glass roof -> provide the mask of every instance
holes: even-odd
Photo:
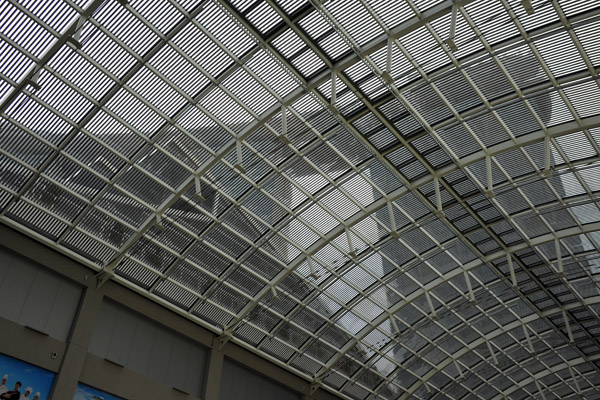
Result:
[[[422,399],[600,399],[600,206],[600,85],[600,8],[597,1],[487,0],[333,0],[159,0],[4,0],[0,5],[0,220],[97,271],[100,282],[107,277],[146,295],[218,334],[255,352],[345,399]]]

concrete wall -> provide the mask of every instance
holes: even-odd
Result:
[[[173,311],[110,280],[97,289],[94,271],[8,227],[0,225],[0,339],[0,352],[57,373],[51,399],[71,400],[78,381],[126,399],[218,400],[237,399],[299,399],[332,400],[338,397],[320,388],[309,397],[310,385],[306,380],[231,342],[219,347],[217,335]]]

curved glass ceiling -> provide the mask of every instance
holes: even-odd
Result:
[[[597,195],[600,190],[600,41],[600,8],[597,1],[487,0],[320,1],[286,0],[131,1],[123,0],[3,0],[0,6],[0,220],[96,270],[99,282],[109,278],[145,294],[221,336],[223,341],[232,340],[346,399],[543,399],[600,398],[600,212]]]

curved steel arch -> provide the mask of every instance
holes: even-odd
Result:
[[[529,243],[522,243],[508,247],[508,251],[500,251],[490,254],[482,260],[478,259],[464,265],[463,268],[457,268],[447,273],[442,277],[437,278],[425,285],[424,290],[418,290],[414,292],[405,299],[400,301],[388,310],[389,314],[385,313],[376,318],[368,325],[356,334],[354,338],[341,348],[337,355],[327,362],[326,366],[320,371],[319,375],[321,376],[326,373],[349,351],[378,326],[387,320],[389,316],[394,314],[413,301],[425,293],[456,277],[461,275],[464,271],[468,271],[479,267],[498,259],[506,257],[509,254],[529,248]],[[530,243],[537,245],[554,241],[557,236],[560,239],[596,231],[600,231],[600,222],[592,224],[584,225],[585,229],[575,227],[555,232],[555,234],[548,234],[532,239]]]
[[[570,360],[565,363],[561,363],[540,372],[531,377],[526,378],[516,384],[513,385],[509,388],[503,391],[503,393],[495,396],[492,400],[499,400],[504,398],[514,392],[522,388],[535,381],[551,374],[553,374],[568,368],[587,363],[594,361],[600,360],[600,354],[596,354],[590,356],[585,359],[580,357]]]
[[[543,141],[546,135],[553,137],[558,137],[586,129],[600,127],[600,115],[582,119],[579,125],[575,120],[550,127],[546,132],[539,130],[519,137],[513,142],[506,142],[490,147],[487,152],[482,150],[458,160],[458,165],[453,164],[439,169],[435,176],[430,174],[424,176],[411,183],[396,190],[389,194],[387,198],[381,198],[348,219],[344,225],[339,225],[333,229],[308,248],[305,253],[312,256],[340,235],[344,234],[346,228],[354,225],[385,207],[388,201],[394,201],[407,194],[433,181],[435,177],[440,178],[467,166],[485,159],[488,154],[495,155],[516,149],[526,145]],[[234,325],[244,318],[260,301],[271,289],[266,288],[257,295],[255,300],[242,310],[230,325]],[[272,279],[271,285],[277,285],[303,262],[305,258],[300,258],[290,263],[288,269]]]
[[[362,57],[384,46],[389,35],[384,35],[363,47],[359,55],[354,53],[332,66],[330,70],[321,73],[288,95],[277,105],[270,108],[254,123],[248,126],[236,139],[232,139],[221,148],[215,155],[208,160],[196,171],[195,176],[201,176],[209,170],[227,154],[235,149],[236,141],[244,139],[261,126],[268,120],[280,112],[280,106],[290,104],[330,78],[330,71],[359,62]],[[549,129],[547,133],[542,130],[520,137],[518,141],[500,145],[492,151],[501,152],[530,143],[541,141],[546,134],[559,136],[583,129],[582,124],[573,121]],[[391,37],[398,37],[409,33],[438,17],[451,11],[453,2],[447,1],[435,6],[428,10],[418,19],[412,19],[401,24],[391,32]],[[343,232],[346,226],[351,226],[384,207],[388,200],[382,199],[378,204],[369,206],[367,210],[363,211],[343,225],[339,226],[320,239],[304,252],[308,255],[312,255],[324,247],[336,237]],[[270,292],[270,287],[278,284],[305,260],[301,258],[289,264],[288,268],[272,279],[270,285],[265,286],[238,314],[224,331],[228,331],[245,318],[264,296]],[[111,273],[113,268],[126,253],[128,248],[154,224],[154,218],[149,218],[136,235],[132,236],[112,262],[108,264],[106,270]],[[467,156],[464,162],[435,171],[435,177],[443,176],[465,166],[485,158],[491,149]],[[194,185],[194,176],[190,176],[158,209],[159,214],[167,209]],[[435,178],[432,173],[405,187],[389,195],[388,199],[393,200],[430,182]],[[586,126],[600,126],[600,121],[590,120]],[[472,0],[460,2],[464,6]]]
[[[592,305],[600,303],[600,296],[593,297],[584,299],[584,303],[571,303],[561,307],[555,307],[541,312],[541,316],[535,313],[514,321],[483,336],[470,343],[453,354],[437,365],[414,384],[399,398],[404,399],[409,397],[419,389],[423,384],[463,355],[473,350],[486,342],[514,329],[545,317],[549,317],[562,312],[567,311],[585,306]]]

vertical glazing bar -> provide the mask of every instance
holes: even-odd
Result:
[[[386,68],[386,72],[391,75],[392,63],[392,57],[393,43],[393,39],[390,37],[388,37],[387,46]]]
[[[486,155],[486,168],[487,186],[487,190],[490,192],[494,191],[493,190],[493,183],[492,164],[492,159],[490,155]]]
[[[389,215],[391,230],[391,236],[395,238],[396,238],[400,237],[397,231],[396,223],[394,214],[392,202],[388,200],[387,205]]]
[[[243,166],[243,158],[241,142],[242,141],[238,140],[236,142],[236,163],[233,168],[237,169],[240,173],[244,173],[246,172]]]
[[[577,392],[577,394],[580,394],[581,392],[581,388],[578,381],[577,377],[572,367],[570,365],[568,368],[572,379],[576,388]]]
[[[486,340],[486,344],[490,353],[491,357],[493,361],[494,365],[498,365],[498,361],[496,357],[495,353],[490,342]]]
[[[513,288],[517,289],[518,285],[515,272],[512,258],[511,254],[507,254],[507,260],[511,278]]]
[[[432,318],[437,319],[437,313],[433,304],[430,293],[426,291],[425,294],[428,305],[430,309],[431,315],[432,313]]]
[[[563,309],[562,314],[563,318],[568,335],[570,343],[574,343],[574,339],[573,335],[569,321],[569,319],[565,311]]]
[[[522,328],[528,344],[530,351],[532,354],[535,353],[535,350],[533,346],[533,343],[529,334],[528,327],[527,329],[526,325],[523,325]]]
[[[349,252],[350,257],[354,258],[356,257],[356,253],[352,240],[350,231],[346,226],[345,230],[345,234],[348,242]]]
[[[283,143],[287,145],[290,141],[287,135],[288,131],[287,109],[286,105],[282,105],[281,108],[281,131],[279,135],[277,135],[278,139]]]
[[[310,273],[309,277],[316,279],[318,278],[318,276],[315,269],[312,258],[309,256],[307,256],[307,262],[309,267]]]
[[[200,201],[204,201],[205,199],[202,194],[201,187],[201,183],[200,179],[196,176],[194,179],[195,185],[195,197]]]
[[[476,301],[469,274],[467,271],[463,271],[464,276],[466,284],[468,288],[470,298],[470,302],[474,304],[476,303]]]
[[[535,379],[535,383],[538,390],[543,400],[547,400],[545,395],[537,379]]]
[[[544,140],[544,153],[545,167],[543,173],[548,177],[552,176],[551,175],[551,148],[550,143],[551,145],[550,139],[547,135]]]
[[[337,91],[336,84],[337,79],[336,72],[332,71],[331,76],[331,105],[335,107],[337,100],[337,96],[336,89]]]
[[[395,320],[393,315],[391,314],[390,313],[389,317],[391,324],[392,328],[393,326],[394,334],[399,336],[400,332],[399,328]]]
[[[555,238],[555,249],[556,253],[557,261],[558,272],[559,276],[563,277],[565,276],[563,263],[561,246],[559,238]]]

